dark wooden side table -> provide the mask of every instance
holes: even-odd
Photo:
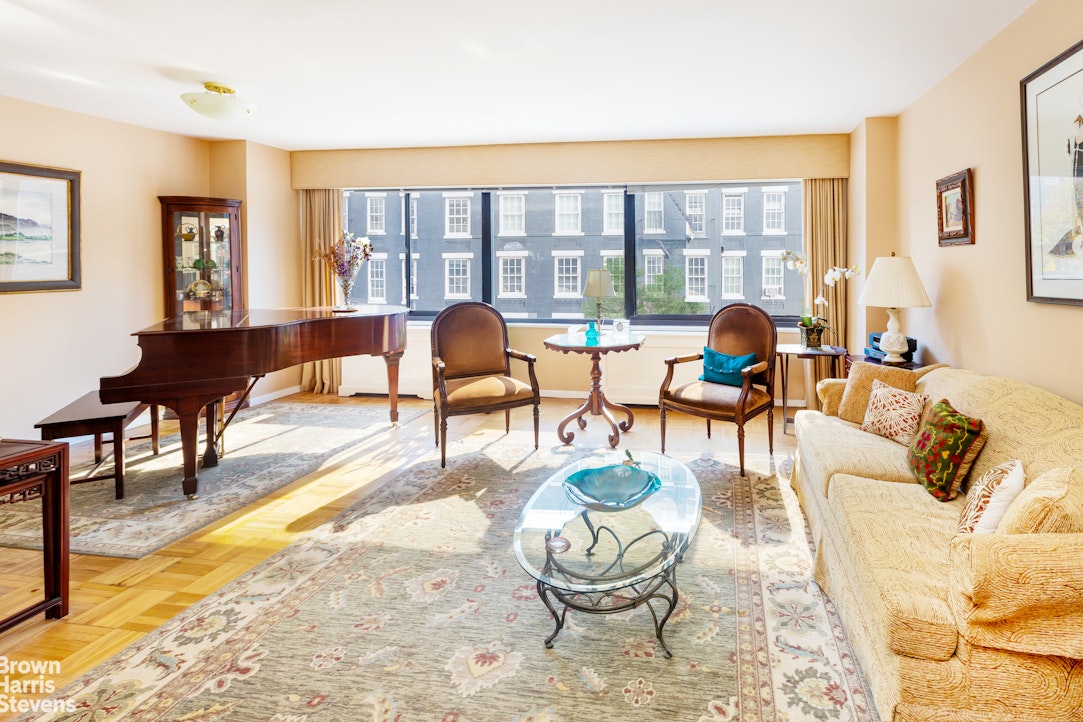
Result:
[[[65,442],[6,440],[0,440],[0,505],[40,498],[42,506],[44,586],[44,600],[36,603],[0,620],[0,633],[44,611],[47,619],[62,618],[68,614],[69,584],[69,445]]]
[[[788,427],[791,421],[788,415],[788,370],[790,357],[795,356],[800,359],[831,358],[832,377],[839,378],[848,352],[846,348],[833,346],[825,346],[818,348],[804,348],[799,344],[777,344],[776,353],[784,359],[780,366],[783,409],[783,434],[788,433]]]
[[[610,424],[611,432],[608,438],[610,444],[614,449],[618,445],[620,432],[630,430],[634,422],[633,412],[627,407],[612,402],[605,398],[601,385],[602,372],[600,366],[600,357],[606,353],[640,349],[645,340],[644,336],[636,334],[621,334],[603,333],[595,343],[588,343],[583,333],[571,334],[559,334],[548,338],[543,342],[546,348],[567,353],[572,352],[590,355],[592,362],[590,390],[586,401],[559,424],[557,431],[558,437],[563,444],[571,444],[574,438],[574,432],[565,432],[565,427],[574,419],[581,429],[585,429],[587,423],[584,417],[588,412],[592,415],[600,415]],[[610,411],[616,411],[624,415],[625,420],[617,422]]]

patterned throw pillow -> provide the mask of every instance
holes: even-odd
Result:
[[[968,417],[954,409],[945,398],[935,403],[921,428],[909,446],[907,461],[919,482],[939,501],[949,501],[955,498],[972,463],[985,442],[985,429],[982,420]]]
[[[704,370],[699,379],[705,381],[733,386],[743,386],[742,369],[756,363],[756,354],[752,353],[740,356],[730,356],[705,346],[703,350]]]
[[[922,415],[927,396],[898,389],[878,380],[874,379],[868,405],[861,428],[865,431],[885,437],[904,445],[910,444],[921,423]]]
[[[960,517],[958,533],[996,533],[999,524],[1008,508],[1024,488],[1025,479],[1022,464],[1019,460],[1011,460],[998,465],[984,473],[971,487],[967,494],[966,503]]]
[[[838,411],[839,418],[858,424],[862,423],[866,412],[874,380],[878,379],[891,386],[906,391],[914,391],[918,375],[907,369],[863,362],[854,362],[850,369]]]

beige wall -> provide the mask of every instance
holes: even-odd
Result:
[[[81,170],[81,290],[0,295],[0,437],[40,438],[33,424],[86,392],[98,389],[100,376],[123,374],[140,360],[139,349],[130,334],[163,318],[161,214],[157,195],[208,195],[208,143],[0,97],[3,131],[0,135],[0,158],[6,161]]]
[[[140,351],[131,334],[163,318],[163,267],[159,195],[240,197],[246,230],[249,298],[268,307],[300,305],[300,280],[297,274],[299,226],[295,193],[289,186],[289,153],[244,142],[215,143],[154,131],[11,99],[0,97],[3,131],[0,135],[0,160],[81,170],[81,290],[0,295],[0,437],[38,439],[35,423],[89,390],[97,390],[101,376],[121,375],[140,361]],[[296,384],[295,371],[268,378],[257,387],[256,394],[275,394]]]
[[[933,309],[909,309],[902,318],[903,330],[924,345],[927,359],[1028,381],[1083,403],[1083,386],[1079,382],[1079,359],[1083,351],[1083,338],[1076,332],[1083,321],[1083,308],[1026,302],[1020,80],[1083,38],[1083,4],[1075,0],[1041,0],[899,116],[899,231],[901,251],[912,257],[933,302]],[[976,245],[938,247],[935,195],[936,180],[968,167],[973,169]],[[1065,118],[1066,138],[1072,119]]]

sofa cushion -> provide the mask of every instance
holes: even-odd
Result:
[[[875,378],[864,418],[861,426],[862,430],[885,437],[904,445],[909,445],[921,423],[925,403],[927,399],[926,395],[900,390]]]
[[[914,485],[916,481],[906,461],[906,448],[886,438],[864,432],[856,425],[836,417],[826,416],[816,411],[802,410],[795,414],[795,426],[802,466],[806,477],[817,481],[818,492],[825,497],[834,474],[852,474]]]
[[[1012,534],[1027,533],[1083,533],[1083,469],[1060,468],[1049,471],[1030,482],[1009,506],[998,527],[999,532]]]
[[[839,406],[838,416],[848,421],[858,424],[863,422],[874,380],[878,379],[891,386],[906,391],[914,391],[917,378],[913,371],[901,368],[860,362],[854,362],[850,369],[842,399]]]
[[[949,501],[958,495],[967,472],[985,442],[984,425],[980,419],[971,418],[957,411],[945,398],[933,405],[924,423],[909,447],[907,459],[918,481],[938,500]]]
[[[828,505],[839,541],[849,550],[847,577],[859,599],[865,629],[878,630],[889,647],[898,654],[927,659],[947,660],[955,653],[958,631],[948,600],[951,565],[949,561],[950,541],[956,532],[963,499],[936,504],[918,484],[899,484],[848,475],[837,475],[829,488]]]
[[[990,469],[972,484],[966,496],[966,502],[960,518],[958,532],[963,533],[995,533],[1000,521],[1010,505],[1023,489],[1025,480],[1022,464],[1019,460],[1010,460]]]

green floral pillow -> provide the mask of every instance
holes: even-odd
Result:
[[[970,466],[985,442],[985,429],[982,420],[968,417],[955,409],[944,399],[933,405],[923,425],[909,446],[907,460],[918,481],[939,501],[950,501],[957,496]]]

